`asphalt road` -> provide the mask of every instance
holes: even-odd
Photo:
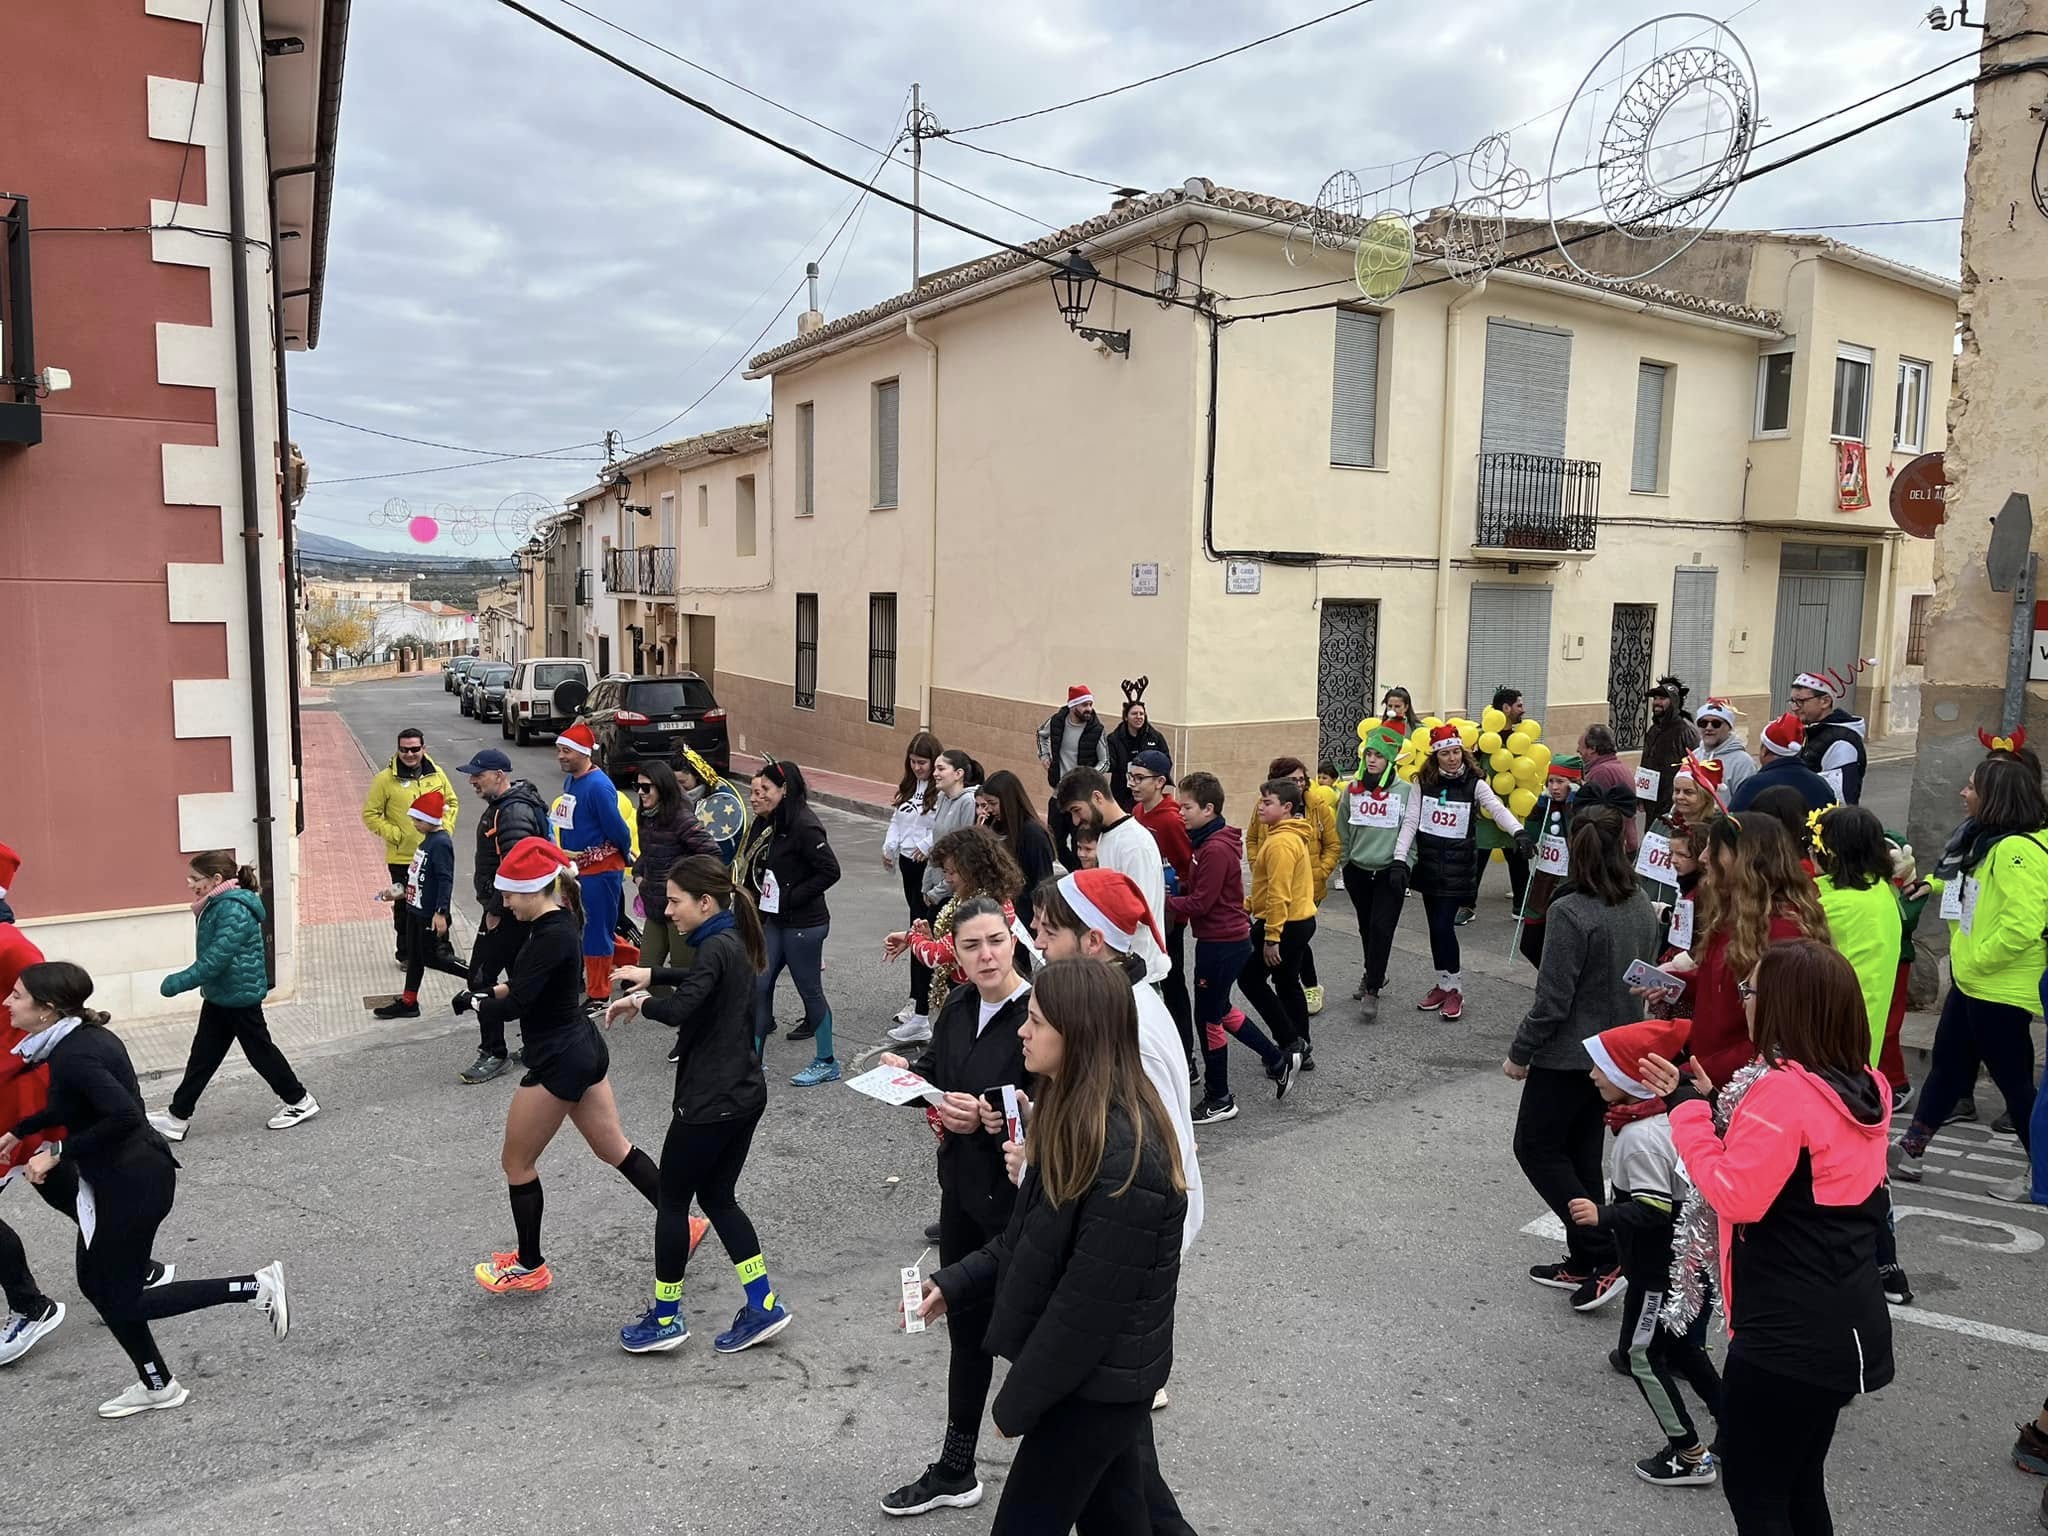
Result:
[[[566,1130],[543,1162],[554,1289],[541,1296],[492,1297],[473,1285],[469,1266],[511,1238],[497,1151],[508,1085],[458,1086],[472,1039],[463,1020],[432,1018],[319,1061],[320,1118],[286,1134],[261,1129],[272,1099],[246,1072],[221,1079],[182,1156],[180,1199],[158,1248],[188,1275],[235,1272],[280,1256],[294,1284],[294,1333],[280,1346],[256,1316],[229,1308],[162,1323],[158,1337],[193,1399],[180,1411],[103,1424],[91,1409],[126,1383],[126,1362],[76,1299],[67,1228],[20,1191],[0,1197],[51,1292],[74,1306],[72,1320],[6,1373],[15,1497],[0,1503],[0,1530],[206,1533],[230,1529],[771,1532],[802,1536],[891,1530],[875,1500],[935,1456],[942,1422],[945,1339],[895,1330],[896,1269],[918,1259],[936,1205],[930,1136],[917,1114],[892,1112],[841,1087],[790,1088],[808,1047],[770,1043],[771,1103],[741,1190],[796,1325],[775,1342],[728,1359],[708,1347],[741,1298],[714,1237],[699,1254],[684,1301],[694,1337],[673,1356],[625,1357],[614,1331],[644,1307],[652,1274],[648,1208]],[[1605,1367],[1619,1314],[1576,1315],[1521,1272],[1557,1250],[1508,1150],[1516,1092],[1496,1067],[1527,997],[1527,971],[1474,969],[1466,1019],[1451,1026],[1398,1005],[1430,984],[1418,920],[1403,929],[1384,1024],[1360,1026],[1348,1001],[1357,943],[1338,897],[1317,946],[1332,1000],[1316,1030],[1321,1067],[1283,1104],[1248,1090],[1242,1117],[1202,1136],[1209,1220],[1183,1274],[1171,1407],[1155,1421],[1163,1463],[1195,1526],[1206,1533],[1493,1532],[1682,1536],[1733,1529],[1718,1492],[1651,1490],[1630,1469],[1660,1438],[1634,1388]],[[1965,1129],[1935,1144],[1954,1153],[1919,1191],[1901,1192],[1903,1257],[1920,1291],[1919,1322],[1896,1325],[1900,1381],[1847,1413],[1830,1466],[1838,1521],[1904,1535],[2030,1531],[2041,1488],[2005,1461],[2013,1421],[2034,1411],[2048,1375],[2041,1246],[2048,1210],[1994,1206],[1978,1192],[2013,1163],[2012,1141]],[[907,972],[881,963],[879,937],[900,920],[900,887],[879,858],[880,824],[826,811],[844,867],[826,973],[844,1058],[874,1048],[907,987]],[[382,760],[400,723],[418,723],[450,765],[497,734],[457,717],[453,700],[411,680],[342,690],[344,714]],[[655,1147],[667,1113],[666,1031],[630,1024],[613,1035],[614,1080],[627,1130]],[[1490,895],[1471,952],[1505,953],[1499,897]],[[933,1533],[986,1530],[987,1506],[918,1521]],[[988,1433],[980,1462],[993,1496],[1010,1450]],[[513,753],[544,790],[554,783],[550,748]]]

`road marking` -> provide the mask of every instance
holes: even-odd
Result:
[[[1941,1198],[1982,1205],[2014,1214],[2023,1214],[2037,1218],[2048,1219],[2048,1207],[2026,1203],[2009,1202],[1933,1184],[1908,1185],[1895,1183],[1893,1187],[1895,1195],[1907,1191],[1919,1194],[1937,1195]]]
[[[1963,1160],[1989,1163],[2001,1166],[2020,1168],[2030,1166],[2024,1154],[2016,1157],[2004,1157],[1978,1152],[1966,1152],[1956,1149],[1929,1146],[1924,1150],[1927,1155]]]
[[[1925,1217],[2002,1232],[2010,1241],[1994,1242],[1946,1234],[1936,1234],[1936,1240],[1945,1244],[1981,1249],[2012,1256],[2038,1252],[2044,1245],[2043,1234],[2007,1222],[1948,1211],[1895,1203],[1892,1208],[1895,1224],[1909,1217]]]
[[[1556,1242],[1565,1241],[1565,1231],[1562,1221],[1553,1213],[1547,1212],[1519,1228],[1521,1234],[1543,1238]]]
[[[1894,1321],[1907,1322],[1983,1340],[2048,1353],[2048,1336],[1925,1310],[1917,1306],[1888,1305],[1888,1309]]]

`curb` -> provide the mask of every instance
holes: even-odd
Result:
[[[849,814],[884,823],[891,819],[891,809],[848,796],[820,792],[812,790],[807,798],[814,804],[823,805]]]

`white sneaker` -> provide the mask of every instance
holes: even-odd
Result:
[[[898,1024],[907,1023],[915,1011],[915,1005],[907,1002],[904,1007],[893,1017]]]
[[[188,1133],[190,1121],[175,1116],[167,1110],[148,1112],[147,1119],[149,1124],[170,1142],[182,1142]]]
[[[310,1093],[298,1103],[281,1105],[279,1109],[267,1122],[267,1129],[278,1130],[288,1128],[316,1116],[320,1111],[320,1106]]]
[[[1989,1186],[1986,1192],[1995,1199],[2018,1204],[2032,1203],[2032,1179],[2030,1174],[2023,1174],[2009,1180]]]
[[[276,1339],[283,1341],[289,1332],[289,1314],[284,1275],[280,1262],[274,1261],[255,1275],[258,1287],[254,1305],[270,1318]]]
[[[22,1357],[45,1335],[55,1330],[64,1320],[66,1309],[63,1303],[57,1301],[48,1317],[32,1320],[18,1313],[10,1313],[0,1328],[0,1365],[8,1364]]]
[[[905,1044],[922,1043],[932,1038],[932,1027],[927,1015],[917,1013],[888,1033],[888,1039]]]
[[[1151,1410],[1155,1412],[1165,1409],[1169,1406],[1169,1398],[1166,1390],[1163,1386],[1156,1390],[1151,1405]]]
[[[172,1282],[176,1275],[176,1263],[164,1263],[160,1274],[154,1279],[145,1279],[144,1289],[155,1288]]]
[[[100,1417],[107,1419],[120,1419],[150,1410],[175,1408],[184,1404],[189,1398],[189,1391],[173,1379],[162,1388],[153,1390],[138,1382],[130,1386],[118,1396],[100,1405],[98,1411]]]

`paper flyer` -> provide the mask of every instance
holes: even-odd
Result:
[[[875,1068],[847,1080],[848,1087],[886,1103],[901,1106],[920,1099],[935,1106],[943,1100],[944,1094],[917,1074],[908,1070],[884,1066]]]

